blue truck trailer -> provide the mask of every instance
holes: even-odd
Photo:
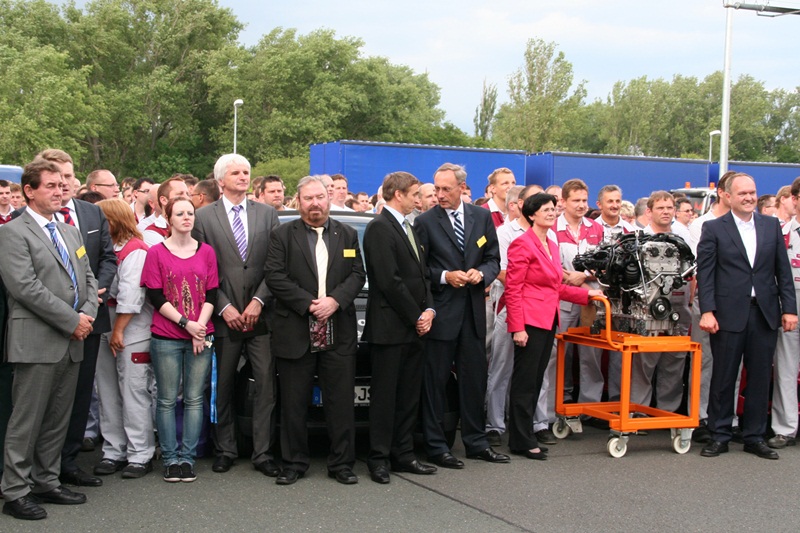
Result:
[[[16,183],[20,183],[20,180],[23,170],[21,167],[12,165],[0,165],[0,179]]]
[[[411,173],[424,183],[433,181],[433,174],[442,163],[449,162],[465,166],[467,173],[467,182],[473,193],[473,199],[483,196],[489,174],[497,168],[504,167],[511,169],[519,184],[523,183],[525,175],[526,151],[500,150],[444,146],[342,140],[333,142],[316,144],[310,146],[310,174],[342,174],[347,177],[349,190],[353,192],[366,192],[371,195],[376,193],[384,178],[389,172],[402,171]]]

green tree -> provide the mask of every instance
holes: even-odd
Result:
[[[494,139],[501,146],[534,152],[561,148],[571,122],[583,103],[586,93],[583,80],[573,90],[573,67],[562,52],[556,52],[557,45],[553,42],[547,43],[540,39],[530,39],[527,44],[523,66],[510,76],[508,90],[509,102],[500,106],[494,126]]]
[[[492,124],[496,112],[497,104],[497,88],[495,84],[487,84],[485,79],[483,84],[481,101],[476,109],[475,116],[473,120],[475,128],[474,136],[488,142],[491,136]]]

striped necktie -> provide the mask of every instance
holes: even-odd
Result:
[[[245,261],[247,256],[247,237],[245,231],[244,226],[240,217],[240,211],[244,208],[240,204],[232,208],[234,213],[232,227],[235,240],[242,260]]]
[[[70,211],[71,210],[67,207],[62,207],[59,211],[63,218],[63,221],[67,224],[72,225],[70,226],[75,226],[75,224],[73,220]]]
[[[452,213],[454,220],[454,229],[459,249],[462,253],[464,250],[465,237],[464,228],[460,219],[458,211],[453,211]]]
[[[51,222],[45,225],[49,232],[53,243],[61,259],[62,263],[66,269],[72,281],[74,296],[73,309],[77,309],[79,301],[78,284],[77,278],[67,250],[61,244],[56,233],[56,222]]]

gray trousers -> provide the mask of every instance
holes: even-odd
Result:
[[[7,428],[4,453],[4,468],[1,488],[6,501],[16,500],[32,492],[36,493],[47,492],[60,486],[61,456],[74,399],[80,363],[72,362],[66,353],[59,363],[15,363],[14,368],[14,379],[12,387],[12,399],[14,407]]]
[[[215,346],[217,361],[217,421],[213,433],[217,455],[223,455],[233,458],[238,456],[234,422],[234,384],[241,354],[244,349],[251,364],[255,388],[252,425],[253,429],[253,445],[252,464],[258,464],[273,457],[269,452],[274,439],[274,423],[273,416],[276,400],[276,377],[275,366],[270,347],[270,334],[253,336],[245,340],[232,340],[228,337],[216,337]]]
[[[152,459],[155,451],[153,420],[150,412],[152,399],[150,389],[153,378],[153,371],[150,363],[133,362],[132,354],[149,354],[150,339],[128,344],[114,356],[108,344],[110,332],[101,336],[95,379],[99,397],[99,417],[104,439],[103,448],[103,458],[134,463],[146,463]]]
[[[798,373],[800,369],[800,331],[796,330],[786,333],[781,327],[778,331],[778,337],[774,361],[772,407],[772,429],[776,435],[795,437],[798,431]]]
[[[486,397],[486,431],[497,431],[503,434],[506,430],[505,417],[510,381],[514,363],[514,348],[512,335],[507,332],[506,319],[507,311],[504,307],[496,316],[494,326],[494,337],[488,363],[488,373]]]

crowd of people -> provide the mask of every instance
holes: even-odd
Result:
[[[691,201],[662,190],[631,204],[615,184],[601,187],[591,210],[588,186],[578,178],[546,188],[517,185],[513,171],[501,167],[490,174],[484,197],[472,202],[464,167],[445,162],[426,184],[407,172],[388,173],[375,196],[349,193],[345,175],[306,176],[290,199],[279,176],[251,178],[249,161],[237,154],[222,155],[205,181],[181,173],[159,184],[148,178],[119,182],[109,170],[94,170],[80,183],[68,153],[48,148],[25,167],[19,186],[0,180],[0,307],[3,362],[0,366],[0,428],[3,513],[32,521],[48,516],[43,504],[82,504],[87,496],[66,486],[98,487],[109,474],[135,480],[151,472],[160,449],[163,480],[172,483],[193,481],[203,427],[211,423],[215,474],[231,471],[238,457],[234,402],[237,370],[246,358],[254,374],[252,466],[279,485],[292,485],[307,474],[310,462],[307,421],[315,375],[319,378],[330,445],[326,473],[341,484],[356,484],[353,396],[358,338],[355,301],[368,276],[370,284],[362,342],[369,343],[371,360],[369,476],[375,483],[391,483],[391,471],[431,476],[439,468],[464,469],[445,433],[446,390],[452,369],[456,368],[461,436],[467,458],[494,463],[510,463],[510,456],[496,449],[505,442],[511,455],[546,461],[554,438],[555,334],[579,324],[591,298],[603,296],[602,288],[591,272],[575,271],[573,257],[623,233],[672,233],[687,241],[697,258],[697,277],[690,290],[672,292],[671,303],[680,316],[681,332],[703,344],[700,425],[692,438],[704,444],[701,455],[712,458],[728,451],[728,442],[741,439],[746,453],[777,460],[777,449],[796,444],[800,336],[796,328],[800,284],[799,179],[776,195],[757,197],[754,178],[733,171],[719,179],[717,202],[697,219]],[[683,401],[685,354],[655,353],[633,359],[630,401],[676,412]],[[581,403],[620,399],[621,356],[582,347],[578,358],[568,351],[564,396]],[[358,232],[330,215],[337,211],[375,212],[359,244]],[[102,457],[89,474],[78,467],[77,454],[96,445],[102,435]],[[741,429],[735,414],[740,366],[747,370],[747,390]],[[415,456],[413,432],[422,427],[426,462]],[[277,211],[295,208],[300,217],[281,224]],[[276,455],[277,390],[280,395],[280,457]],[[773,363],[772,428],[766,428]]]

